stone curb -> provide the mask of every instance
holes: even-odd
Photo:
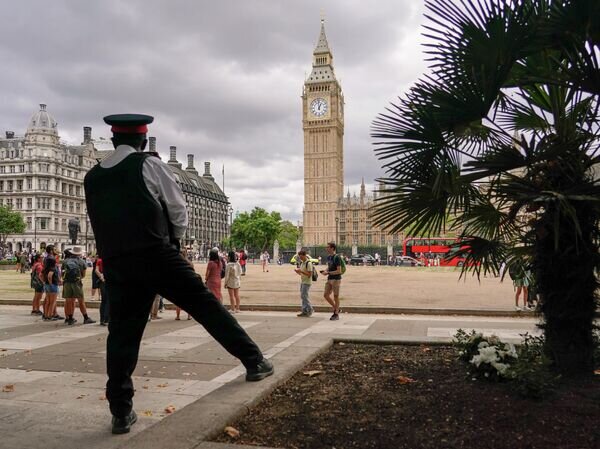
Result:
[[[406,315],[469,316],[512,317],[531,317],[535,316],[535,312],[519,312],[507,310],[491,309],[460,309],[438,308],[431,309],[419,308],[408,308],[377,306],[342,306],[343,313],[373,314]],[[296,305],[243,304],[240,308],[244,311],[264,311],[287,312],[297,312],[301,309]],[[20,305],[24,306],[32,304],[30,299],[0,299],[0,305]],[[96,309],[100,307],[100,301],[86,299],[86,308]],[[314,306],[315,312],[330,312],[332,307],[326,306]],[[169,303],[164,306],[169,310],[174,310],[175,306]],[[59,298],[57,304],[62,307],[65,301]]]
[[[291,346],[272,357],[276,374],[259,382],[249,383],[241,376],[162,420],[129,439],[116,447],[120,449],[162,449],[166,446],[181,449],[243,449],[244,446],[207,442],[207,440],[223,432],[224,427],[232,423],[255,406],[278,386],[283,383],[309,362],[332,345],[333,340],[329,338],[306,346]]]

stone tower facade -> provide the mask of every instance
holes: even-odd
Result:
[[[318,42],[313,54],[312,70],[310,76],[305,80],[302,97],[302,109],[304,140],[304,200],[303,223],[303,243],[308,246],[319,245],[336,240],[336,210],[339,199],[343,197],[343,169],[344,99],[340,83],[336,80],[333,64],[333,57],[327,41],[323,19]]]

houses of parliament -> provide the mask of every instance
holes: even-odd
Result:
[[[317,44],[313,54],[312,71],[304,83],[302,98],[302,119],[304,135],[304,199],[303,222],[303,245],[308,246],[320,246],[332,241],[343,246],[381,246],[398,244],[401,238],[400,234],[390,234],[373,225],[371,216],[375,205],[375,194],[367,194],[363,178],[359,195],[351,195],[349,189],[344,196],[344,97],[341,86],[335,75],[332,54],[326,37],[324,21],[321,19],[321,28]]]

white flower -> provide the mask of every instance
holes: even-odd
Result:
[[[490,344],[486,341],[482,341],[478,344],[478,348],[482,348],[490,346],[488,345]]]

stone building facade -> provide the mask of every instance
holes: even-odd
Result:
[[[333,64],[333,58],[325,33],[324,21],[322,20],[318,42],[313,54],[312,71],[304,83],[302,98],[302,109],[304,140],[304,199],[303,222],[303,244],[307,246],[324,245],[332,240],[342,246],[379,246],[396,245],[402,238],[400,234],[390,235],[373,225],[371,217],[375,204],[373,195],[366,193],[364,179],[359,196],[350,196],[350,191],[344,198],[344,151],[343,147],[344,125],[344,98],[341,86],[335,75]]]
[[[50,243],[62,250],[71,244],[68,228],[69,220],[78,219],[80,228],[77,244],[84,246],[90,254],[96,250],[93,232],[88,220],[84,194],[83,179],[88,170],[113,151],[108,139],[93,140],[91,127],[83,127],[83,141],[81,145],[66,145],[60,141],[57,123],[47,110],[46,105],[41,104],[39,110],[31,118],[24,136],[19,136],[11,131],[6,131],[5,136],[0,138],[0,204],[22,214],[27,225],[26,231],[20,235],[10,235],[6,241],[9,252],[35,249],[40,250]],[[176,158],[176,148],[172,147],[168,164],[184,194],[188,208],[189,227],[182,243],[199,251],[216,245],[229,235],[231,212],[228,199],[210,174],[210,162],[205,162],[205,173],[201,177],[194,168],[193,155],[188,155],[188,165],[184,170]],[[150,137],[150,150],[156,150],[156,138]]]
[[[200,176],[194,166],[194,154],[187,154],[187,167],[184,169],[177,159],[175,146],[170,146],[170,157],[167,163],[173,172],[177,181],[183,192],[187,204],[188,216],[188,228],[182,242],[187,248],[198,252],[205,256],[212,247],[221,246],[221,242],[230,235],[230,230],[232,209],[227,197],[215,181],[211,173],[210,162],[204,162],[204,173]],[[154,150],[155,140],[150,137],[150,151]]]
[[[7,241],[8,251],[17,251],[43,248],[48,244],[53,244],[62,249],[70,243],[68,228],[69,219],[78,219],[80,230],[77,243],[93,248],[94,244],[92,232],[87,220],[83,184],[83,179],[88,170],[96,163],[96,154],[91,138],[91,128],[85,127],[82,145],[66,145],[60,141],[57,123],[47,110],[45,104],[40,104],[40,109],[31,116],[25,136],[17,136],[11,131],[6,131],[5,137],[0,138],[0,205],[7,206],[22,214],[27,225],[25,233],[21,235],[10,235]]]

